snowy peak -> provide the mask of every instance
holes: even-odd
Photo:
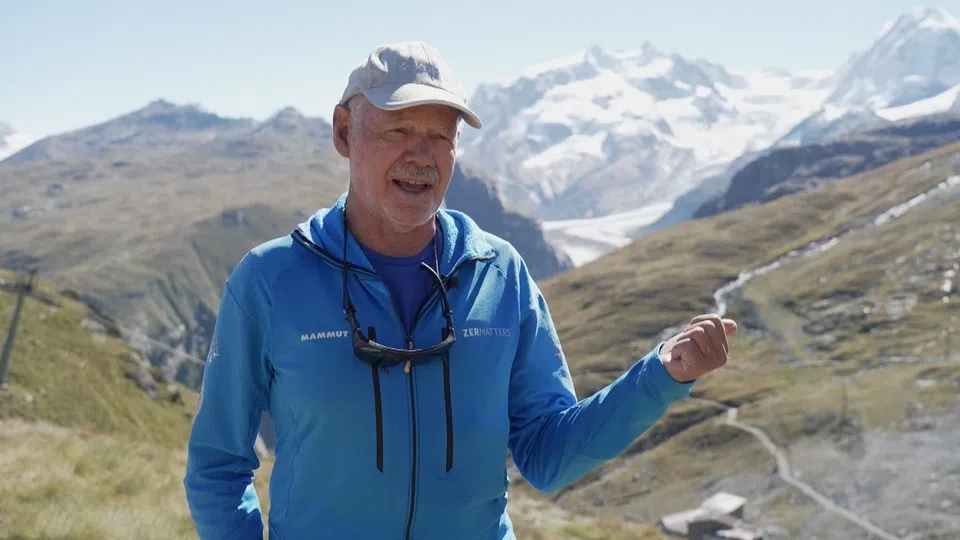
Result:
[[[939,7],[928,8],[926,7],[917,7],[904,14],[895,21],[894,25],[912,26],[916,28],[944,28],[957,30],[960,29],[960,19],[952,15],[944,9]]]
[[[828,99],[829,103],[840,106],[864,106],[874,109],[901,106],[937,95],[951,88],[960,82],[960,20],[941,8],[915,8],[887,24],[882,34],[869,49],[852,57],[838,71],[836,88]]]
[[[702,58],[694,60],[661,51],[647,42],[635,50],[611,50],[595,45],[578,53],[525,69],[519,76],[480,86],[470,104],[486,120],[484,131],[463,133],[464,157],[482,166],[501,182],[506,197],[520,208],[550,220],[628,211],[646,203],[670,199],[689,189],[698,169],[731,160],[742,153],[770,144],[819,107],[827,92],[822,74],[809,73],[798,76],[773,70],[739,74]]]

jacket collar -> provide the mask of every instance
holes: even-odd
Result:
[[[440,273],[449,275],[456,266],[467,260],[491,258],[496,254],[494,248],[486,239],[485,234],[471,218],[462,212],[448,209],[440,209],[437,213],[439,233],[442,237],[442,249],[440,255]],[[344,225],[345,209],[348,192],[343,192],[330,208],[321,209],[305,221],[299,224],[293,232],[298,233],[338,264],[343,264],[344,248]],[[346,256],[349,263],[373,272],[373,269],[353,235],[348,232]]]

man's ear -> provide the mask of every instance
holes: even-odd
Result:
[[[347,107],[338,104],[334,109],[333,120],[333,140],[335,148],[342,157],[349,158],[349,132],[351,128],[352,121],[351,112]]]

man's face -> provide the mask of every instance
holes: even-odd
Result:
[[[397,111],[387,111],[379,109],[368,102],[363,102],[351,112],[339,106],[335,112],[334,126],[337,149],[350,160],[351,194],[367,214],[381,221],[383,225],[399,232],[406,232],[427,223],[439,208],[449,183],[454,168],[458,130],[458,112],[451,107],[440,105],[425,105]]]

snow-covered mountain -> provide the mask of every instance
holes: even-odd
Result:
[[[672,204],[682,195],[694,192],[706,179],[729,178],[744,164],[742,156],[759,155],[776,147],[813,143],[852,131],[882,127],[894,121],[960,107],[960,21],[943,9],[917,8],[904,13],[883,28],[874,42],[851,56],[838,70],[795,73],[773,69],[742,73],[703,59],[693,60],[658,50],[648,42],[636,50],[611,51],[598,46],[527,69],[517,76],[479,86],[470,103],[486,121],[483,131],[464,131],[464,159],[489,172],[501,185],[501,190],[514,205],[547,221],[543,228],[581,264],[628,241],[632,235],[670,213],[672,221],[682,218]]]
[[[960,83],[960,20],[940,8],[917,8],[904,14],[888,25],[884,32],[867,50],[853,56],[838,70],[834,88],[827,100],[827,104],[842,107],[865,107],[876,110],[902,106],[938,95]]]
[[[464,157],[504,180],[503,189],[515,205],[547,219],[580,218],[626,211],[651,203],[670,201],[695,186],[704,175],[747,151],[768,146],[818,107],[831,90],[827,73],[793,73],[771,70],[743,74],[703,60],[689,60],[675,54],[665,54],[647,42],[640,50],[612,51],[596,46],[583,52],[531,68],[513,79],[480,85],[470,103],[485,120],[484,130],[464,133]]]
[[[908,118],[960,109],[960,20],[941,8],[915,8],[888,23],[879,37],[869,48],[850,57],[837,71],[830,94],[816,112],[795,127],[777,145],[813,143],[842,133],[876,128]]]
[[[849,107],[842,107],[826,105],[798,124],[785,135],[779,139],[775,146],[789,146],[811,144],[846,133],[885,126],[889,121],[870,108],[857,106]]]
[[[10,125],[0,121],[0,161],[34,142],[37,138],[30,135],[16,132]]]

